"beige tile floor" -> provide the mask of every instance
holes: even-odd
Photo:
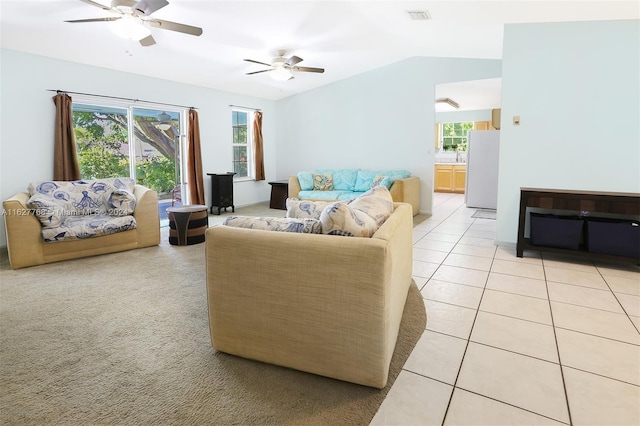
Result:
[[[514,247],[495,246],[495,220],[471,218],[476,209],[465,208],[463,195],[435,194],[433,216],[414,227],[414,279],[422,293],[427,314],[427,327],[370,425],[539,425],[546,424],[601,425],[640,425],[640,269],[636,265],[595,263],[586,259],[526,252],[524,258],[516,258]]]

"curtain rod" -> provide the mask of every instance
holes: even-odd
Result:
[[[242,108],[255,111],[261,112],[262,110],[260,109],[248,107],[236,105],[231,104],[228,106],[233,107]]]
[[[113,99],[124,100],[136,102],[145,102],[154,104],[161,105],[171,106],[185,108],[196,109],[198,108],[168,103],[156,102],[130,98],[102,95],[86,93],[78,92],[74,92],[62,90],[52,89],[47,89],[47,91],[59,93],[74,94],[82,95],[99,97]]]

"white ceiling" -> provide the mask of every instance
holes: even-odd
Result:
[[[635,0],[615,1],[517,1],[393,1],[323,0],[269,1],[169,0],[169,5],[154,13],[153,17],[200,27],[204,30],[200,37],[151,28],[157,45],[144,47],[115,36],[104,22],[76,24],[62,22],[68,20],[113,16],[109,13],[78,0],[0,0],[1,47],[9,49],[269,99],[278,99],[414,56],[501,59],[504,23],[640,19],[640,2]],[[287,49],[287,57],[294,54],[305,59],[298,65],[325,68],[325,74],[297,73],[292,81],[276,82],[265,73],[248,76],[244,73],[262,69],[260,65],[243,62],[247,58],[269,63],[278,49]],[[494,96],[500,85],[498,78],[475,85],[468,83],[450,85],[452,90],[469,94],[477,87],[487,96]],[[412,21],[407,10],[428,10],[432,18],[428,21]],[[461,95],[446,92],[439,86],[439,97],[450,97],[467,109]],[[111,0],[93,0],[108,6]]]

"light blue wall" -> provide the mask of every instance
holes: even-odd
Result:
[[[497,242],[515,243],[517,235],[519,196],[520,187],[530,187],[617,192],[640,192],[640,20],[507,25],[504,34],[502,77],[502,110],[497,231]],[[522,125],[514,126],[511,119],[518,114]]]
[[[0,52],[1,70],[0,80],[1,88],[0,116],[2,121],[0,132],[0,198],[5,199],[20,191],[25,191],[29,182],[50,179],[53,173],[53,140],[55,109],[51,98],[56,94],[46,89],[58,89],[198,107],[204,173],[223,173],[232,169],[230,104],[263,109],[263,132],[265,148],[265,170],[267,181],[276,178],[276,127],[275,102],[271,101],[158,79],[27,54],[4,49]],[[241,206],[269,200],[270,188],[266,182],[249,182],[235,183],[234,204]],[[6,245],[3,220],[0,226],[0,246]],[[209,178],[205,175],[206,200],[209,204],[210,195]]]
[[[277,101],[278,127],[278,156],[276,166],[278,178],[285,178],[300,171],[321,168],[408,169],[421,180],[421,212],[431,212],[432,204],[434,150],[435,96],[435,85],[440,83],[500,77],[501,62],[497,60],[485,60],[416,57],[383,67],[310,91]]]
[[[435,117],[436,123],[451,122],[466,122],[487,121],[491,121],[492,117],[491,109],[487,110],[481,110],[459,111],[450,111],[436,112]]]

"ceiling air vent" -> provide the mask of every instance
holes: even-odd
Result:
[[[431,19],[431,17],[427,10],[412,10],[408,11],[407,12],[410,16],[412,20],[427,20]]]

